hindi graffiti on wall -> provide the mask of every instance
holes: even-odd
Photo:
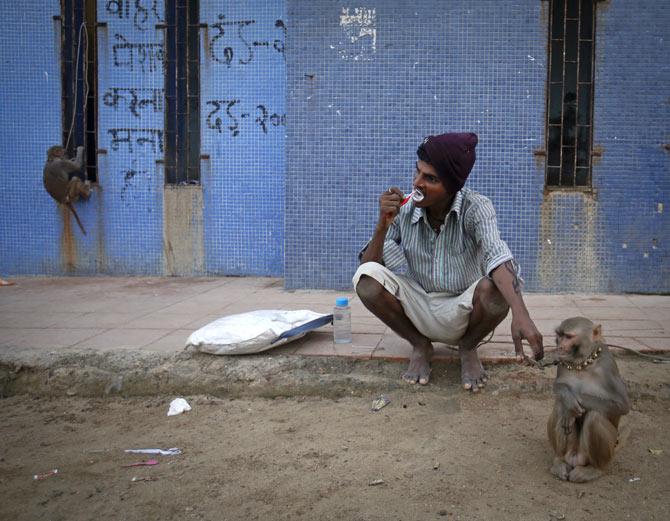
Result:
[[[266,49],[276,51],[284,58],[286,27],[283,21],[279,19],[274,22],[275,35],[271,35],[266,39],[255,39],[247,34],[250,27],[256,24],[256,20],[227,20],[224,14],[219,14],[217,23],[210,24],[211,28],[217,31],[211,39],[208,46],[211,59],[230,67],[234,65],[248,65],[254,59],[256,51],[260,49]]]
[[[155,160],[163,158],[165,144],[165,131],[162,124],[165,107],[165,91],[163,87],[165,67],[165,52],[162,30],[156,25],[164,23],[163,0],[108,0],[103,3],[109,34],[109,47],[106,54],[109,72],[100,78],[106,83],[100,85],[100,108],[113,112],[102,119],[107,125],[101,130],[108,139],[107,146],[110,161],[109,166],[115,173],[115,183],[119,188],[118,196],[125,205],[137,204],[145,200],[160,184],[156,176]],[[146,205],[147,210],[151,212],[151,205]]]
[[[110,87],[103,96],[103,104],[114,109],[120,109],[124,103],[132,115],[137,118],[141,117],[140,111],[147,107],[151,107],[154,113],[159,113],[163,112],[164,89],[150,88],[138,88]]]
[[[116,67],[125,68],[133,72],[139,69],[142,73],[149,72],[153,72],[164,69],[164,47],[162,43],[136,43],[130,42],[121,34],[117,33],[113,36],[119,43],[112,45],[113,65]]]
[[[150,146],[153,153],[163,153],[163,129],[139,128],[111,128],[107,130],[111,137],[111,150],[116,151],[120,150],[122,145],[125,145],[126,150],[129,154],[133,154],[138,147]]]
[[[232,99],[230,100],[210,100],[206,101],[206,105],[211,106],[212,110],[208,114],[206,120],[207,128],[222,133],[226,132],[233,137],[238,136],[243,126],[247,122],[258,127],[265,135],[272,126],[273,127],[285,126],[286,122],[286,114],[271,113],[265,105],[259,104],[252,108],[245,110],[239,99]]]
[[[165,23],[159,14],[158,5],[158,0],[108,0],[105,5],[105,9],[107,13],[118,18],[120,20],[132,20],[134,28],[140,31],[145,31],[152,28],[157,23]]]
[[[285,62],[285,40],[287,28],[283,20],[275,19],[274,23],[267,23],[264,27],[253,18],[233,17],[218,13],[216,22],[209,24],[211,36],[207,46],[208,58],[219,64],[225,65],[226,69],[248,66],[262,53],[268,52]],[[222,99],[211,99],[203,100],[203,106],[207,112],[205,123],[206,129],[234,138],[240,136],[243,132],[258,131],[267,136],[274,128],[286,126],[286,114],[272,109],[266,100],[251,100],[235,95]]]

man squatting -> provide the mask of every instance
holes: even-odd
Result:
[[[364,305],[383,322],[413,346],[409,366],[402,376],[406,382],[428,384],[434,341],[458,346],[463,388],[476,393],[486,383],[487,376],[477,354],[478,344],[512,311],[511,332],[518,361],[528,361],[522,346],[522,338],[529,342],[536,361],[543,357],[542,337],[530,317],[522,297],[518,266],[507,245],[500,237],[494,207],[488,198],[463,186],[475,162],[475,150],[478,140],[474,133],[449,133],[426,138],[418,148],[413,188],[424,195],[423,200],[401,205],[403,194],[396,186],[381,194],[379,201],[379,217],[372,237],[359,255],[361,263],[353,278],[354,287]]]

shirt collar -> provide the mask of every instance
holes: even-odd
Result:
[[[445,218],[445,222],[451,212],[455,212],[460,217],[461,210],[462,210],[464,195],[462,190],[459,190],[455,196],[452,206],[447,214]],[[419,208],[415,207],[413,213],[411,221],[412,224],[418,223],[425,214],[426,210],[423,208]]]

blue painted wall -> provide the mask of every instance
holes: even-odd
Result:
[[[6,191],[5,201],[0,206],[0,273],[7,274],[31,273],[52,274],[61,272],[60,241],[60,213],[42,186],[42,171],[48,146],[60,143],[61,135],[59,52],[56,24],[51,17],[59,14],[59,2],[55,0],[43,1],[26,2],[20,10],[11,2],[0,2],[0,15],[6,28],[0,35],[0,59],[3,69],[0,79],[0,97],[1,135],[0,144],[1,164],[0,175]]]
[[[602,160],[594,167],[594,181],[601,206],[603,226],[601,240],[605,247],[604,269],[609,273],[605,290],[613,292],[670,292],[670,150],[663,149],[670,141],[670,3],[651,0],[642,0],[637,2],[610,2],[600,6],[598,19],[597,64],[595,86],[595,144],[602,147]]]
[[[202,153],[211,158],[202,162],[205,203],[205,253],[207,270],[209,274],[282,276],[284,267],[284,193],[286,110],[286,74],[285,49],[286,17],[283,1],[257,0],[241,2],[223,2],[212,0],[201,0],[201,22],[209,25],[207,44],[201,50],[201,103]]]
[[[289,2],[290,31],[288,60],[289,106],[287,182],[286,283],[289,287],[349,287],[358,261],[355,255],[371,234],[378,215],[377,196],[392,184],[410,190],[417,147],[425,135],[454,131],[471,131],[478,134],[477,161],[467,185],[490,196],[497,208],[502,234],[521,263],[527,284],[535,286],[534,266],[538,240],[538,212],[543,190],[543,169],[534,161],[533,149],[542,148],[546,69],[546,4],[542,2],[456,1],[419,0],[414,2],[359,2],[357,10],[345,2],[304,0]]]
[[[479,134],[478,159],[467,185],[489,196],[497,208],[501,231],[521,265],[527,289],[549,291],[669,292],[670,286],[668,248],[668,153],[661,146],[668,142],[670,5],[650,0],[634,3],[617,0],[598,2],[594,145],[603,152],[593,169],[594,197],[571,193],[544,194],[544,165],[532,152],[543,149],[546,75],[547,2],[536,0],[430,0],[345,3],[331,0],[306,0],[227,2],[201,0],[201,117],[201,179],[203,194],[204,274],[284,276],[287,288],[349,288],[358,250],[371,233],[377,217],[377,194],[392,184],[409,190],[416,147],[425,134],[469,130]],[[133,1],[123,14],[114,10],[114,3],[98,0],[98,44],[99,148],[99,184],[90,201],[77,205],[88,234],[85,238],[43,190],[41,176],[47,147],[61,140],[59,37],[53,15],[60,14],[58,0],[29,0],[16,7],[5,2],[0,7],[5,29],[0,36],[2,63],[1,174],[9,194],[0,210],[0,274],[66,274],[159,275],[166,272],[163,244],[163,186],[164,120],[162,54],[163,31],[155,26],[164,18],[163,1],[154,10],[138,11]],[[132,109],[133,95],[157,100]]]
[[[156,161],[163,158],[165,145],[164,120],[164,74],[163,31],[155,26],[165,20],[162,3],[158,1],[156,10],[139,10],[131,4],[126,10],[104,0],[97,0],[98,20],[107,24],[98,30],[98,96],[99,102],[98,147],[107,152],[98,156],[100,190],[96,191],[99,217],[98,230],[101,245],[96,252],[103,272],[114,274],[157,274],[162,272],[163,195],[164,175],[161,165]],[[133,103],[134,100],[159,100],[153,103]]]

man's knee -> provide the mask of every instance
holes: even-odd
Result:
[[[473,300],[473,304],[480,307],[488,314],[496,316],[505,316],[509,310],[509,306],[502,294],[492,280],[486,277],[481,279],[476,288]]]
[[[367,275],[361,275],[355,288],[356,292],[363,302],[376,300],[380,297],[383,287],[377,280]]]

